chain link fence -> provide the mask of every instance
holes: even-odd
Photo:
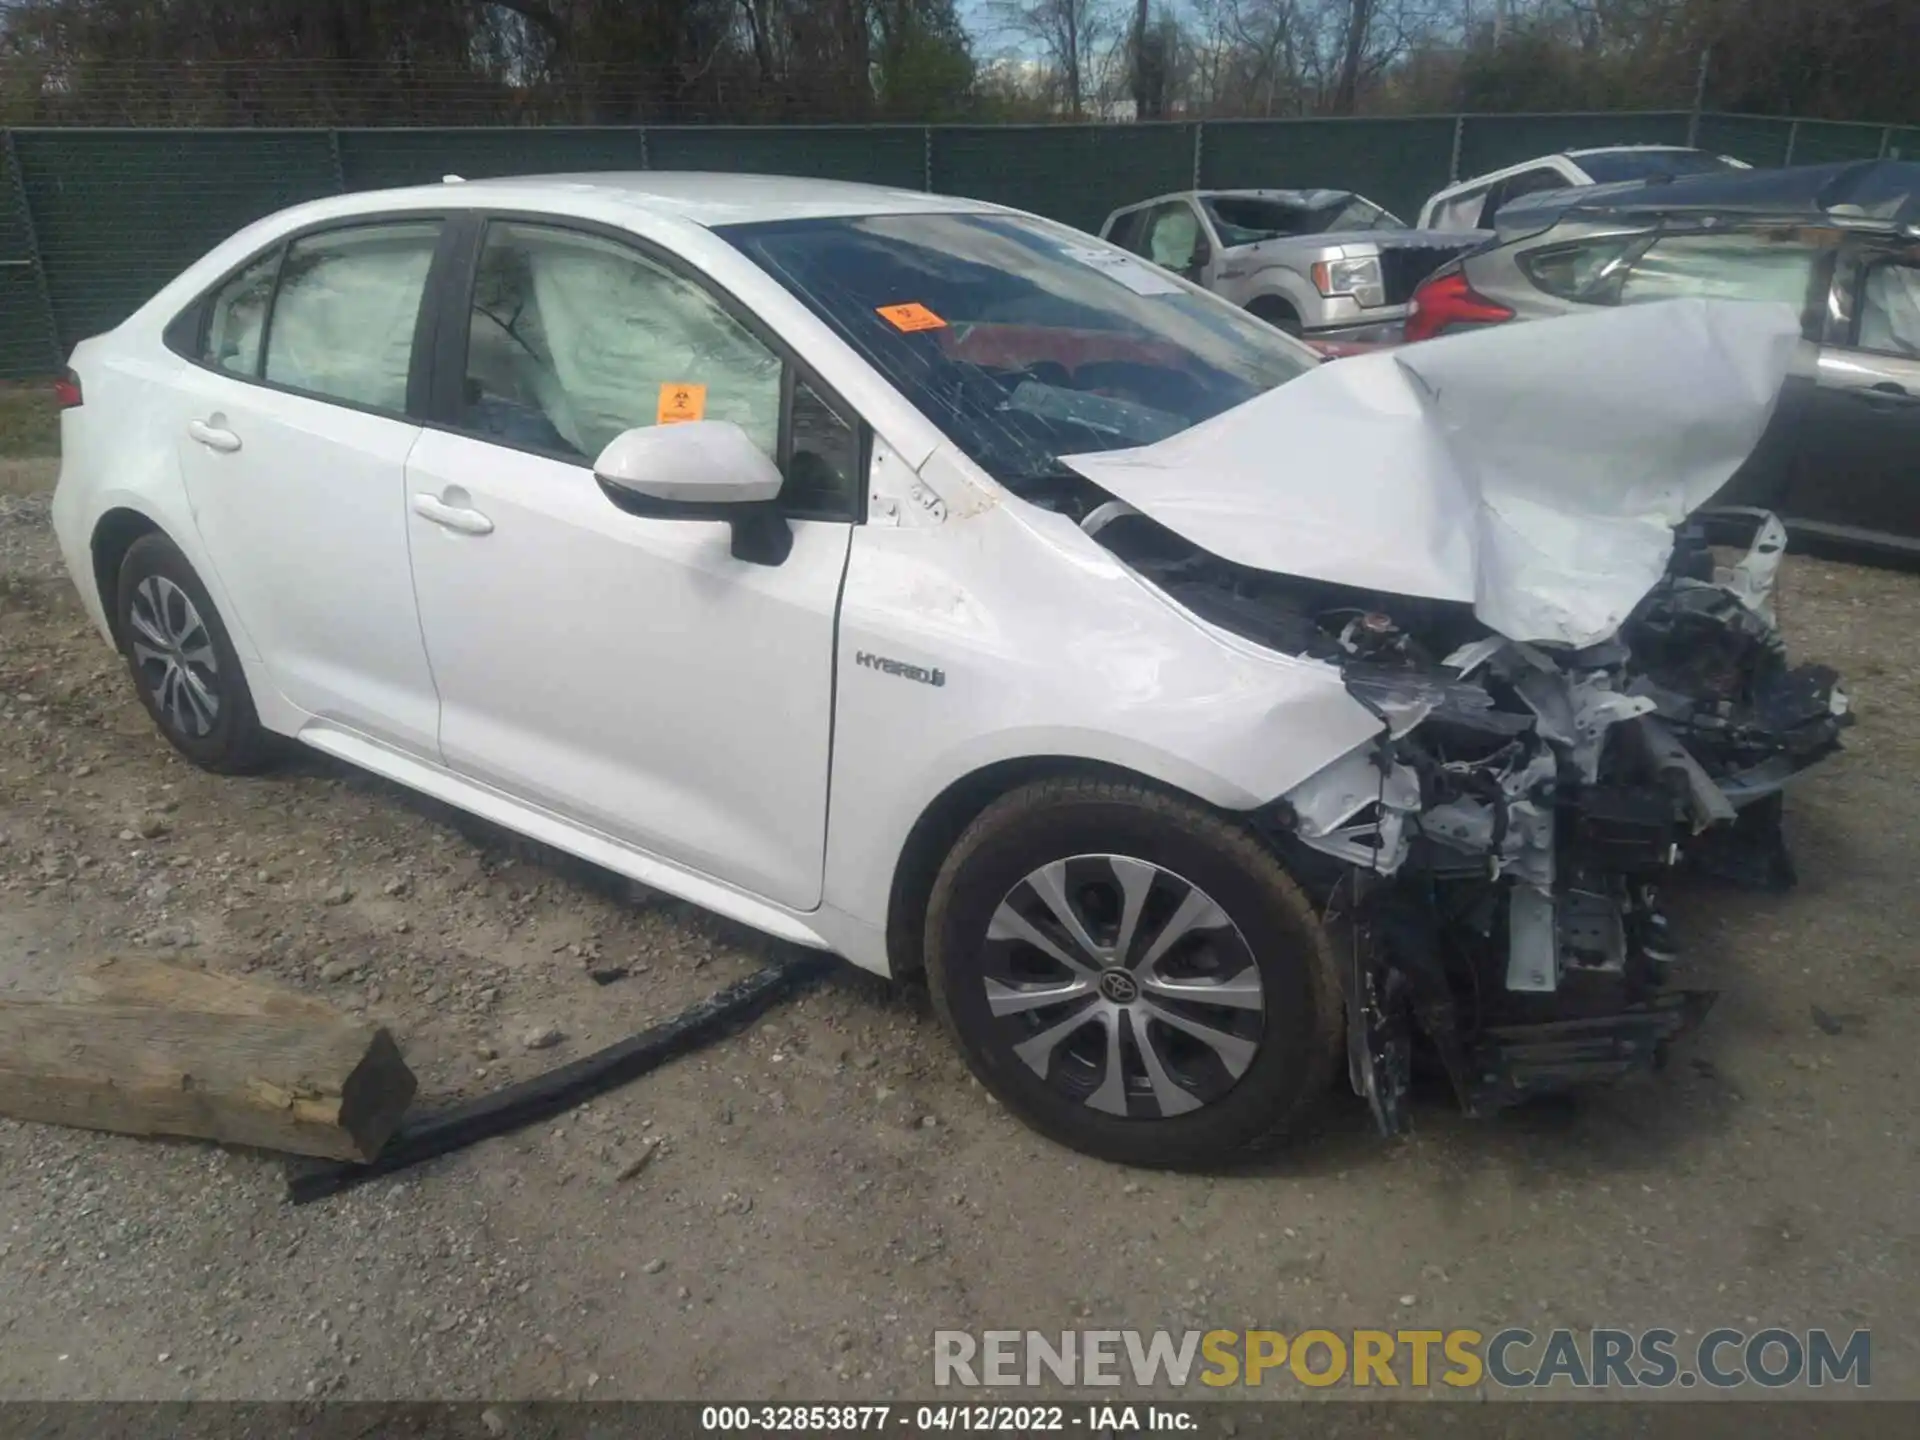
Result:
[[[1092,230],[1119,205],[1188,187],[1330,187],[1355,189],[1411,220],[1426,196],[1450,181],[1557,150],[1620,143],[1694,143],[1762,166],[1920,154],[1920,129],[1676,111],[1643,113],[1260,120],[1075,125],[713,126],[253,129],[14,129],[0,137],[0,378],[36,378],[52,374],[77,340],[115,325],[183,267],[244,224],[298,201],[335,193],[434,181],[449,172],[469,177],[600,170],[691,169],[813,176],[944,192],[1009,204]]]

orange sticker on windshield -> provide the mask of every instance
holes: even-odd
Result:
[[[897,330],[909,333],[947,327],[947,322],[924,306],[916,302],[878,307],[877,313]]]
[[[705,384],[684,384],[662,383],[659,393],[656,420],[661,425],[701,420],[704,415],[706,388]]]

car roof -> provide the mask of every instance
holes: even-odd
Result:
[[[1622,153],[1658,152],[1709,153],[1690,146],[1661,143],[1631,143],[1570,149],[1559,153],[1575,159],[1583,156]]]
[[[1273,199],[1304,205],[1310,208],[1329,204],[1342,197],[1356,197],[1359,192],[1340,188],[1238,188],[1234,189],[1210,189],[1192,192],[1201,198],[1222,197],[1251,197]]]
[[[1717,216],[1805,221],[1872,229],[1920,231],[1920,162],[1868,160],[1784,169],[1710,172],[1655,182],[1634,181],[1524,196],[1503,208],[1495,221],[1502,235],[1532,233],[1566,218],[1627,218],[1635,216]]]
[[[705,227],[783,220],[909,213],[957,213],[1005,210],[989,202],[876,185],[803,177],[733,173],[649,170],[570,173],[466,180],[450,176],[440,184],[383,191],[364,191],[321,202],[308,214],[334,206],[344,215],[372,208],[444,205],[450,202],[466,206],[514,206],[563,213],[582,201],[645,213]]]
[[[1107,216],[1109,222],[1116,216],[1172,201],[1205,199],[1219,197],[1250,197],[1272,199],[1312,208],[1329,204],[1342,197],[1365,199],[1356,191],[1346,189],[1250,188],[1225,188],[1192,189],[1166,193],[1119,207]]]
[[[1625,144],[1589,147],[1548,152],[1455,181],[1431,195],[1425,203],[1428,207],[1438,200],[1453,198],[1456,194],[1559,160],[1577,161],[1583,157],[1638,153],[1667,153],[1712,154],[1694,147],[1661,143],[1648,144]]]

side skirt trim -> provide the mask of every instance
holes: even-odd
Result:
[[[323,721],[311,721],[300,728],[295,738],[315,749],[628,878],[793,943],[817,949],[837,948],[789,912],[593,830],[474,782],[444,768],[391,749],[381,743]]]

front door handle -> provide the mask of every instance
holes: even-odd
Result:
[[[432,494],[422,493],[413,496],[412,507],[415,513],[435,524],[459,533],[476,536],[490,534],[494,527],[492,521],[478,510],[448,504]]]
[[[242,443],[238,435],[222,426],[196,419],[188,421],[187,432],[190,438],[209,449],[222,453],[232,453],[241,449]]]

